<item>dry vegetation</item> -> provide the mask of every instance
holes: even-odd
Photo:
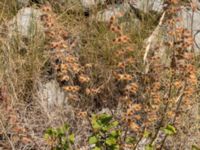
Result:
[[[158,25],[161,15],[149,14],[143,14],[141,22],[136,24],[133,12],[127,12],[123,18],[111,17],[109,23],[98,22],[91,17],[85,17],[81,6],[76,3],[61,5],[53,0],[48,0],[47,4],[36,5],[34,3],[30,6],[42,11],[41,21],[45,29],[45,35],[38,33],[26,41],[25,48],[20,45],[22,38],[18,36],[14,37],[9,41],[6,32],[6,22],[16,15],[18,7],[15,1],[0,0],[0,39],[0,148],[7,149],[35,149],[56,149],[61,145],[60,149],[88,150],[98,148],[105,150],[124,149],[138,149],[142,140],[147,138],[146,149],[187,150],[191,149],[198,150],[200,145],[199,122],[199,89],[198,85],[199,69],[198,55],[193,53],[193,38],[190,30],[175,26],[181,20],[176,15],[182,3],[177,0],[168,0],[168,6],[163,13],[165,17],[162,23],[166,28],[161,34],[166,35],[166,41],[160,40],[148,54],[147,61],[143,61],[146,46],[145,41]],[[38,95],[38,85],[50,80],[56,80],[67,98],[67,103],[48,110],[44,108]],[[43,137],[49,127],[53,129],[65,126],[66,123],[71,127],[60,137]],[[102,112],[107,114],[104,119],[108,119],[104,126],[112,125],[111,129],[100,129],[93,124],[97,120],[101,122]],[[166,59],[169,63],[163,62],[163,58],[159,57],[160,46],[166,46]],[[107,6],[99,6],[92,11],[93,14]],[[69,136],[69,142],[65,139],[64,144],[58,140]],[[116,131],[119,135],[113,136],[111,131]],[[71,140],[71,133],[74,133],[75,140]],[[91,140],[91,137],[99,140],[100,141]],[[196,11],[195,5],[190,6]],[[117,121],[117,125],[111,123]]]

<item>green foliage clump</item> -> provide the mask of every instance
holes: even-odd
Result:
[[[167,127],[163,129],[164,133],[167,135],[174,135],[176,132],[176,130],[174,126],[169,124],[170,125],[165,126]]]
[[[74,134],[69,132],[70,127],[68,127],[70,126],[66,124],[61,127],[57,128],[51,128],[47,129],[46,133],[45,133],[44,137],[49,145],[50,145],[53,150],[67,150],[71,148],[72,148],[72,144],[74,144],[74,140],[75,140]]]
[[[131,136],[127,135],[126,134],[122,128],[122,124],[121,126],[118,121],[113,118],[114,117],[108,114],[100,114],[98,115],[93,115],[91,123],[93,129],[93,133],[89,138],[89,143],[93,149],[94,150],[99,150],[103,149],[112,150],[118,150],[122,148],[126,145],[128,145],[131,147],[133,147],[135,143],[134,144],[135,140],[136,139]]]
[[[117,121],[113,121],[113,119],[111,115],[106,114],[102,114],[100,115],[94,115],[92,118],[91,125],[92,123],[93,132],[92,136],[90,136],[89,140],[89,144],[94,146],[93,150],[97,150],[106,149],[104,148],[111,150],[118,150],[120,146],[120,140],[121,132],[118,128],[119,122]]]

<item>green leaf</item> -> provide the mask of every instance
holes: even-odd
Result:
[[[92,150],[102,150],[98,147],[96,147]]]
[[[113,121],[112,124],[113,127],[117,127],[119,124],[119,122],[117,121]]]
[[[69,137],[69,141],[73,144],[75,140],[75,135],[73,134],[72,133]]]
[[[101,121],[102,124],[106,125],[112,120],[112,116],[107,114],[102,114],[100,115],[98,120]]]
[[[98,141],[98,139],[94,136],[93,136],[89,138],[89,144],[96,144]]]
[[[62,146],[61,150],[68,150],[69,149],[69,145],[70,144],[66,143]]]
[[[91,120],[92,126],[94,129],[95,130],[100,130],[102,127],[101,122],[99,122],[96,115],[93,115],[92,118],[92,122]]]
[[[118,137],[119,136],[118,131],[111,131],[110,135],[111,133],[111,136],[116,137]]]
[[[97,120],[92,120],[92,126],[95,130],[99,130],[103,127],[97,122],[95,121]]]
[[[53,131],[52,128],[50,128],[46,130],[46,135],[47,133],[50,137],[51,136],[53,135]]]
[[[56,129],[52,128],[52,136],[57,136],[58,134]]]
[[[50,138],[49,134],[45,133],[44,135],[44,139],[47,140]]]
[[[146,145],[145,148],[145,150],[154,150],[153,146],[151,145]]]
[[[145,130],[143,135],[146,139],[147,138],[149,137],[151,133]]]
[[[116,145],[109,146],[105,147],[109,149],[107,150],[120,150],[120,146],[116,144]]]
[[[107,132],[108,131],[111,129],[111,126],[105,126],[101,128],[103,129],[102,130]]]
[[[120,146],[118,145],[116,145],[112,148],[115,150],[119,150],[120,148]]]
[[[115,145],[117,142],[115,138],[114,137],[110,137],[106,139],[106,144],[110,146],[113,145]]]
[[[57,135],[61,137],[65,135],[65,131],[64,128],[60,127],[62,128],[58,128],[57,131]]]
[[[134,144],[135,140],[135,138],[131,137],[127,137],[125,142],[128,144]]]
[[[166,129],[165,127],[164,130],[165,134],[170,135],[172,135],[176,133],[176,131],[175,127],[171,125],[167,125]]]
[[[192,145],[192,150],[200,150],[200,147],[195,146],[197,145]]]
[[[65,131],[68,131],[70,127],[68,124],[65,124],[64,127]]]
[[[63,146],[67,144],[68,146],[67,137],[62,137],[61,142]]]

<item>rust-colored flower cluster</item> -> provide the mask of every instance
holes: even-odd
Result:
[[[112,16],[110,19],[109,26],[111,31],[115,33],[116,33],[117,37],[112,41],[116,44],[121,44],[129,42],[130,40],[128,36],[124,35],[120,26],[115,24],[116,19],[115,16]]]
[[[48,49],[51,49],[51,62],[56,74],[58,80],[63,88],[66,92],[71,93],[69,97],[77,98],[76,93],[77,95],[81,88],[80,84],[84,84],[90,82],[90,77],[85,74],[84,71],[85,68],[81,65],[79,61],[79,57],[77,57],[77,53],[76,47],[77,43],[77,39],[75,39],[67,32],[57,23],[56,25],[56,16],[53,12],[50,6],[43,6],[42,10],[44,14],[42,15],[41,19],[44,23],[44,25],[46,28],[46,34],[48,39],[49,37]],[[89,67],[89,65],[86,66]],[[78,78],[78,83],[77,81]]]
[[[142,114],[143,110],[142,109],[142,104],[135,101],[137,94],[139,90],[139,86],[137,82],[137,78],[135,78],[133,70],[136,71],[134,67],[135,63],[134,52],[134,47],[131,42],[129,36],[125,35],[124,34],[122,28],[116,20],[114,16],[110,18],[110,21],[109,26],[111,31],[116,35],[116,37],[113,41],[116,46],[119,46],[119,49],[116,49],[115,54],[116,59],[118,60],[116,66],[115,70],[113,71],[113,75],[116,80],[119,84],[118,87],[122,94],[119,100],[120,100],[119,103],[122,103],[125,113],[122,117],[124,121],[124,122],[132,131],[136,133],[142,129],[141,120],[143,119]]]
[[[180,7],[178,7],[179,0],[168,0],[169,5],[166,11],[167,17],[165,23],[167,27],[166,41],[163,42],[167,48],[168,52],[167,60],[169,63],[163,64],[159,55],[159,46],[149,58],[149,68],[148,73],[137,68],[138,60],[134,55],[134,47],[130,36],[123,34],[123,29],[119,24],[114,16],[110,18],[109,27],[110,31],[114,34],[115,38],[111,41],[115,50],[113,55],[114,59],[114,67],[111,68],[112,76],[104,83],[99,84],[99,80],[101,77],[93,75],[93,68],[98,69],[98,64],[93,64],[89,63],[85,64],[81,64],[75,48],[76,44],[76,40],[72,40],[73,42],[66,41],[71,37],[62,28],[55,24],[54,20],[56,20],[55,16],[51,11],[51,9],[43,9],[45,13],[42,18],[47,28],[46,33],[50,40],[49,46],[52,50],[52,59],[58,80],[63,84],[63,88],[65,91],[70,93],[69,98],[78,99],[78,92],[89,98],[97,101],[100,106],[102,102],[107,100],[108,96],[104,94],[104,91],[111,93],[113,99],[117,100],[119,107],[122,106],[123,111],[122,116],[123,123],[133,132],[138,133],[141,131],[148,130],[155,131],[155,127],[159,130],[164,125],[170,124],[175,124],[177,119],[183,111],[188,109],[192,104],[192,97],[195,92],[195,88],[197,81],[196,72],[196,68],[194,67],[193,38],[192,32],[176,24],[182,20],[176,14],[180,11]],[[110,84],[116,89],[110,89],[105,85],[109,85]],[[158,132],[154,132],[156,137]]]
[[[169,5],[170,4],[166,11],[168,17],[166,21],[167,35],[166,33],[167,40],[165,44],[167,48],[168,58],[170,62],[169,64],[162,64],[159,56],[154,55],[150,57],[151,63],[149,71],[145,76],[149,77],[148,78],[148,82],[144,82],[146,86],[143,95],[148,98],[147,103],[145,110],[147,114],[146,129],[154,129],[156,124],[159,131],[162,126],[169,124],[178,126],[181,125],[180,119],[182,113],[186,112],[185,110],[190,109],[193,103],[197,81],[196,72],[196,68],[194,64],[195,59],[194,55],[193,44],[193,36],[191,31],[182,27],[180,21],[181,23],[182,18],[178,17],[177,15],[181,9],[179,5],[176,5],[180,2],[177,0],[169,1]],[[155,137],[156,137],[158,132],[156,132]]]

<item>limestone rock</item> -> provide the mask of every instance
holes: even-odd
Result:
[[[95,17],[97,21],[104,22],[109,22],[111,17],[113,16],[120,17],[124,16],[124,14],[130,10],[130,7],[128,3],[122,3],[124,4],[119,4],[113,5],[104,10],[98,12],[96,17]]]
[[[27,7],[20,10],[19,11],[15,17],[10,21],[8,23],[8,33],[10,37],[15,36],[17,34],[18,36],[22,36],[28,38],[40,32],[42,32],[42,23],[39,21],[42,14],[39,10],[32,8]]]
[[[81,0],[81,4],[82,4],[84,8],[90,8],[96,5],[96,4],[95,0]]]
[[[51,80],[46,83],[40,83],[38,87],[39,87],[38,93],[37,94],[40,100],[39,100],[41,104],[46,111],[51,110],[54,108],[52,107],[63,106],[67,103],[65,102],[67,102],[64,91],[61,88],[56,80]]]
[[[17,0],[17,3],[18,7],[22,8],[23,7],[28,5],[29,4],[29,0]]]
[[[194,47],[196,52],[198,51],[199,53],[200,47],[200,11],[198,10],[193,13],[191,9],[186,9],[188,8],[183,7],[179,15],[182,19],[181,23],[177,25],[181,25],[180,26],[185,28],[191,31],[192,30],[194,36],[195,42]],[[198,4],[200,4],[199,2]]]
[[[85,8],[89,8],[89,9],[97,5],[98,4],[104,4],[106,0],[80,0],[83,7]]]
[[[194,12],[190,9],[192,8],[188,8],[185,6],[181,8],[181,11],[177,14],[180,18],[182,20],[175,25],[178,27],[182,27],[187,29],[193,33],[194,39],[194,50],[196,54],[199,54],[200,50],[200,15],[200,11],[198,10]],[[159,56],[161,57],[164,64],[169,64],[168,56],[166,54],[166,47],[162,43],[167,40],[167,35],[166,30],[167,32],[166,26],[163,26],[162,24],[162,28],[160,28],[158,32],[160,36],[156,36],[156,37],[153,41],[157,43],[156,44],[156,45],[151,43],[151,47],[150,48],[151,50],[155,49],[156,46],[159,47]],[[156,42],[157,41],[161,41],[160,42]],[[200,3],[198,3],[196,4],[200,4]],[[155,30],[157,30],[156,28]]]
[[[151,10],[158,12],[161,12],[163,8],[163,0],[130,0],[130,4],[134,6],[136,8],[145,12],[147,12]]]

